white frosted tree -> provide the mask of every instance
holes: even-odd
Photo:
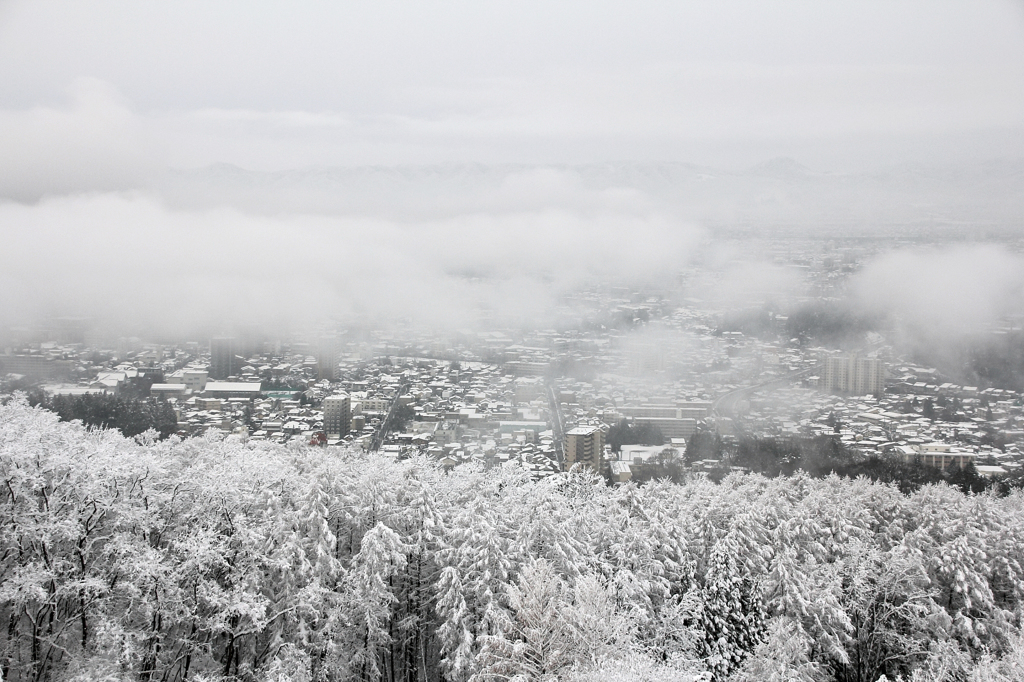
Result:
[[[393,576],[405,567],[407,548],[395,532],[382,523],[378,523],[362,537],[360,549],[345,580],[346,622],[339,624],[337,656],[348,658],[347,663],[336,661],[336,667],[345,670],[348,679],[376,681],[382,679],[385,671],[382,658],[383,648],[391,643],[389,628],[395,596],[391,583]]]
[[[490,634],[483,635],[479,669],[472,680],[545,680],[562,679],[573,672],[593,670],[602,662],[631,650],[634,644],[631,619],[618,611],[613,593],[605,587],[596,575],[580,576],[574,584],[559,575],[550,562],[539,559],[531,561],[521,572],[517,584],[508,586],[505,591],[506,606],[492,610]]]

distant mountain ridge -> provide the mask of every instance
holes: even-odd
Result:
[[[973,225],[1012,231],[1021,227],[1024,205],[1024,160],[995,160],[958,166],[897,165],[866,172],[847,173],[815,171],[790,158],[774,158],[742,170],[729,170],[679,162],[635,162],[543,165],[458,163],[451,164],[298,168],[279,171],[250,171],[228,164],[167,172],[155,187],[170,204],[186,207],[232,206],[244,211],[366,214],[431,216],[465,212],[530,210],[567,203],[575,205],[606,192],[627,190],[678,217],[719,225],[812,226],[819,223],[861,229],[874,225],[908,224]]]

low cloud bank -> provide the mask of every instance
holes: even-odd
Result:
[[[1006,316],[1018,316],[1024,313],[1024,257],[1001,246],[993,244],[956,244],[941,247],[896,250],[882,255],[867,263],[850,284],[852,296],[862,308],[890,315],[898,335],[897,341],[913,349],[927,353],[949,355],[950,349],[970,335],[985,332]]]
[[[146,193],[99,193],[46,199],[36,204],[0,203],[0,222],[5,225],[8,247],[0,253],[0,318],[12,323],[53,315],[89,315],[121,329],[181,333],[246,324],[276,330],[353,316],[378,320],[405,319],[413,323],[448,328],[473,325],[483,317],[497,324],[544,323],[553,319],[561,295],[591,282],[637,283],[664,277],[686,263],[701,237],[700,230],[652,210],[615,210],[595,197],[588,208],[552,198],[536,209],[402,220],[350,215],[247,215],[234,209],[172,210]]]

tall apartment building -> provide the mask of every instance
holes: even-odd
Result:
[[[854,395],[880,394],[884,391],[886,375],[885,363],[878,358],[861,356],[857,354],[844,354],[823,358],[821,369],[822,387],[827,391],[834,391]]]
[[[211,357],[209,377],[215,380],[223,380],[237,373],[240,367],[235,356],[235,349],[236,343],[234,337],[216,337],[211,339],[210,349]]]
[[[324,420],[324,431],[329,436],[343,437],[349,433],[352,419],[350,397],[343,393],[330,396],[324,399],[323,404]]]
[[[567,470],[577,463],[588,466],[596,472],[600,472],[603,457],[604,443],[604,432],[600,427],[592,426],[574,428],[566,432],[564,447],[564,466]]]
[[[325,337],[318,340],[317,355],[317,372],[319,380],[337,381],[338,354],[339,343],[337,338],[333,337]]]

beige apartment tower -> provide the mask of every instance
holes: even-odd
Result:
[[[604,433],[600,427],[594,426],[572,428],[565,435],[564,453],[565,459],[563,467],[567,470],[577,463],[588,466],[596,472],[600,472],[603,457],[604,441]]]
[[[323,402],[323,415],[324,431],[327,436],[343,437],[349,433],[351,424],[351,408],[350,397],[346,394],[337,394],[325,398]]]

